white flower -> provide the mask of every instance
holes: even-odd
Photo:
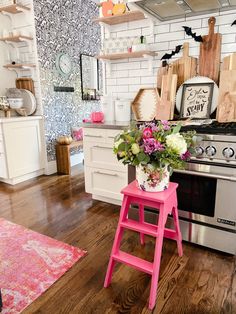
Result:
[[[133,154],[135,155],[139,153],[140,151],[139,145],[137,143],[133,143],[135,144],[132,144],[131,149]]]
[[[171,134],[167,136],[166,137],[166,142],[167,146],[174,150],[177,154],[181,155],[185,153],[187,150],[187,144],[183,136],[179,133],[174,133],[176,134]]]
[[[123,139],[120,139],[114,143],[114,148],[117,149],[118,149],[119,145],[124,142]]]

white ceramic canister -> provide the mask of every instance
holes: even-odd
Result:
[[[131,118],[131,100],[127,99],[120,99],[115,101],[115,120],[118,122],[129,122]]]
[[[112,95],[105,95],[101,97],[101,107],[102,111],[104,114],[104,120],[105,122],[110,121],[114,121],[115,119],[115,114],[114,101],[112,97]]]

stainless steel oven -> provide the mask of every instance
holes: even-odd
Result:
[[[178,192],[178,204],[181,229],[183,235],[183,239],[198,244],[232,254],[236,254],[236,136],[214,135],[198,134],[198,143],[196,147],[196,157],[192,158],[185,170],[175,170],[170,180],[179,183]],[[130,181],[135,178],[131,171]],[[171,216],[168,224],[172,224]]]

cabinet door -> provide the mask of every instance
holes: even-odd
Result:
[[[118,162],[117,158],[113,151],[112,144],[102,143],[88,142],[84,142],[84,146],[83,147],[84,151],[84,155],[85,165],[87,166],[106,169],[115,170],[125,172],[127,172],[127,167],[125,166],[120,162]]]
[[[5,154],[1,152],[0,153],[0,177],[6,179],[7,179],[8,176],[7,173],[6,161]]]
[[[120,192],[127,184],[128,180],[127,175],[127,173],[115,171],[106,170],[102,169],[97,169],[89,167],[85,167],[85,172],[86,192],[101,196],[118,200],[122,200],[122,195]]]
[[[44,165],[40,127],[41,121],[37,120],[32,120],[30,121],[24,121],[8,123],[4,123],[3,127],[3,131],[5,142],[7,160],[8,168],[9,178],[12,178],[27,174],[42,169]]]

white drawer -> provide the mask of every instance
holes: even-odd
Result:
[[[0,177],[3,178],[8,178],[7,174],[6,159],[4,154],[0,152]]]
[[[83,147],[84,153],[84,158],[85,166],[87,166],[111,170],[115,170],[125,172],[127,172],[127,166],[124,165],[120,162],[118,162],[117,158],[113,151],[113,148],[111,144],[103,143],[85,142]]]
[[[123,196],[120,192],[128,183],[128,177],[127,173],[115,171],[101,169],[88,167],[85,167],[85,184],[86,192],[105,197],[118,200],[122,200]]]
[[[112,144],[113,147],[114,144],[114,140],[117,135],[121,133],[121,130],[107,130],[106,142]]]
[[[97,142],[105,142],[106,140],[106,130],[97,128],[97,129],[84,128],[84,132],[83,137],[84,142],[92,142],[90,141]]]

